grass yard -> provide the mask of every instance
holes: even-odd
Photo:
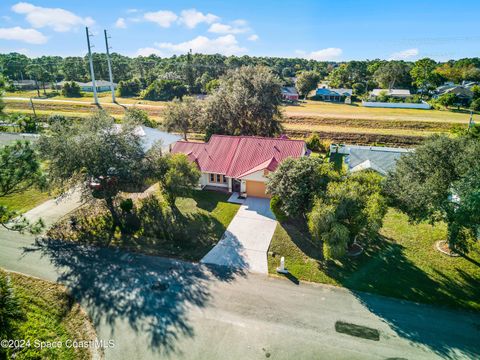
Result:
[[[11,195],[0,197],[0,205],[6,206],[11,210],[17,211],[23,213],[35,207],[48,200],[51,196],[47,192],[43,192],[37,189],[32,187],[22,192]]]
[[[176,202],[177,210],[171,210],[157,191],[152,192],[153,196],[135,200],[136,206],[134,213],[139,222],[139,226],[134,232],[121,234],[118,230],[112,237],[111,230],[112,224],[110,215],[104,208],[103,201],[79,209],[53,226],[46,234],[52,238],[79,242],[99,246],[108,246],[122,248],[126,250],[152,255],[180,258],[191,261],[198,261],[218,242],[239,208],[238,204],[227,203],[229,194],[211,191],[193,191],[190,197],[178,198]],[[76,224],[74,230],[70,224],[73,217]]]
[[[23,339],[31,341],[32,346],[21,349],[14,354],[10,351],[7,355],[7,359],[92,359],[89,349],[75,349],[64,346],[56,349],[38,349],[33,346],[35,340],[54,342],[59,341],[64,342],[68,340],[90,341],[96,339],[96,334],[88,316],[66,291],[64,287],[60,285],[14,273],[10,273],[0,270],[1,275],[8,274],[11,280],[14,293],[20,305],[21,316],[15,319],[12,323],[9,339]]]
[[[357,258],[347,258],[341,262],[327,262],[323,260],[321,248],[314,246],[305,231],[299,231],[294,225],[284,224],[278,225],[271,243],[268,256],[269,272],[275,274],[281,256],[285,256],[286,266],[292,275],[302,280],[341,286],[354,290],[376,293],[381,295],[414,301],[465,309],[480,310],[480,246],[478,242],[467,257],[450,257],[440,253],[434,249],[435,242],[446,238],[446,228],[440,225],[434,227],[427,224],[410,225],[406,216],[390,208],[385,220],[381,233],[383,239],[368,245],[365,252]]]

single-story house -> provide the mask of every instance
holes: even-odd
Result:
[[[447,84],[449,85],[443,85],[439,87],[435,90],[435,97],[437,97],[448,93],[452,93],[456,95],[459,99],[470,101],[473,97],[473,93],[467,86],[463,85],[453,85]]]
[[[285,100],[294,101],[298,101],[299,99],[299,95],[295,87],[282,87],[281,91],[282,95],[282,98]]]
[[[166,132],[153,128],[148,127],[143,125],[139,125],[134,128],[134,133],[139,136],[142,142],[142,147],[145,152],[151,149],[155,143],[161,143],[162,151],[166,153],[170,152],[174,144],[183,138],[181,136]],[[122,124],[115,124],[115,126],[119,131]]]
[[[389,171],[394,169],[397,160],[403,155],[412,151],[412,149],[385,147],[370,146],[348,145],[343,145],[331,144],[330,151],[331,156],[335,154],[340,154],[344,155],[344,163],[346,164],[348,171],[353,172],[364,170],[373,170],[382,175],[386,175]]]
[[[201,188],[207,187],[230,192],[236,192],[248,196],[268,198],[266,191],[267,174],[274,171],[283,160],[288,157],[298,158],[307,154],[306,143],[302,140],[293,140],[286,138],[272,138],[249,136],[235,136],[213,135],[208,142],[177,141],[172,149],[172,153],[185,153],[191,161],[196,163],[202,174],[199,184]]]
[[[110,85],[110,81],[98,80],[95,81],[97,92],[102,92],[111,91]],[[82,82],[74,81],[76,83],[80,86],[81,91],[88,92],[93,92],[93,86],[91,81],[86,83]],[[56,82],[56,87],[58,88],[62,88],[67,81]],[[113,83],[114,90],[117,86],[117,83]]]
[[[35,80],[29,79],[25,80],[14,80],[12,83],[12,84],[16,89],[23,90],[32,90],[37,88],[37,84]]]
[[[400,98],[406,98],[411,96],[410,90],[406,89],[373,89],[370,93],[370,98],[375,99],[380,96],[384,95],[385,96]]]
[[[345,98],[350,97],[352,96],[353,90],[351,89],[345,89],[341,88],[337,89],[333,88],[321,87],[316,90],[315,94],[315,98],[319,100],[325,101],[336,102],[341,102],[345,100]]]

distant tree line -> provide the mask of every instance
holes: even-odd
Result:
[[[162,58],[155,55],[134,58],[112,53],[112,69],[115,82],[122,83],[123,95],[136,96],[156,82],[164,80],[169,81],[178,81],[184,87],[187,94],[208,93],[213,81],[224,75],[229,70],[245,66],[266,66],[281,79],[283,85],[293,85],[291,78],[296,77],[300,79],[299,90],[303,95],[315,88],[319,80],[328,80],[332,87],[353,88],[356,94],[362,94],[375,87],[417,89],[426,91],[446,81],[460,82],[464,80],[480,81],[480,58],[468,58],[443,62],[437,62],[428,58],[421,59],[414,62],[400,61],[373,60],[340,62],[330,62],[293,58],[234,56],[191,54]],[[87,57],[72,57],[46,56],[31,58],[19,53],[0,54],[0,73],[10,80],[33,79],[39,82],[39,91],[50,83],[61,81],[88,81],[90,77]],[[106,55],[94,53],[93,58],[96,79],[108,79],[108,68]]]

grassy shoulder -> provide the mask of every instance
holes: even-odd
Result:
[[[8,209],[23,213],[37,206],[46,201],[51,197],[48,192],[44,192],[36,188],[32,187],[22,192],[6,196],[0,197],[0,205],[6,206]]]
[[[103,202],[100,201],[93,205],[82,207],[56,224],[48,231],[47,235],[53,238],[101,246],[116,247],[131,251],[152,255],[180,258],[191,261],[198,261],[218,242],[239,208],[238,204],[227,203],[228,194],[211,191],[203,191],[193,190],[190,197],[181,197],[176,200],[176,209],[171,209],[164,201],[157,189],[146,196],[135,199],[135,209],[132,214],[134,220],[138,225],[137,229],[131,232],[122,234],[117,230],[115,234],[111,234],[112,223],[110,215],[103,206]],[[72,218],[75,224],[72,228]]]
[[[7,274],[10,278],[14,293],[20,304],[21,316],[12,323],[11,339],[23,339],[31,342],[32,346],[23,348],[14,354],[11,352],[7,355],[7,359],[11,358],[22,359],[91,359],[92,355],[88,349],[80,348],[71,348],[64,346],[55,349],[49,348],[40,349],[33,346],[35,340],[53,342],[61,341],[64,345],[67,340],[89,341],[96,339],[96,334],[88,316],[81,308],[79,304],[75,302],[62,286],[38,279],[15,273],[10,273],[0,270],[1,275]]]
[[[409,223],[407,217],[391,208],[384,221],[384,225],[381,231],[381,239],[368,245],[365,252],[356,258],[346,258],[340,262],[328,262],[322,259],[322,249],[313,244],[305,231],[299,231],[295,226],[287,224],[278,224],[272,240],[268,256],[269,272],[274,275],[281,255],[285,257],[286,265],[292,275],[302,280],[341,286],[354,290],[363,291],[413,301],[480,311],[480,245],[476,244],[467,257],[450,257],[435,250],[434,245],[436,241],[446,239],[446,228],[442,226],[433,226],[426,224],[413,225]]]

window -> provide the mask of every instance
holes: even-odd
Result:
[[[215,182],[214,174],[210,174],[210,182]]]
[[[221,182],[221,176],[217,174],[216,177],[216,182],[219,183]]]
[[[227,178],[223,175],[222,174],[223,179],[223,183],[227,183]]]

